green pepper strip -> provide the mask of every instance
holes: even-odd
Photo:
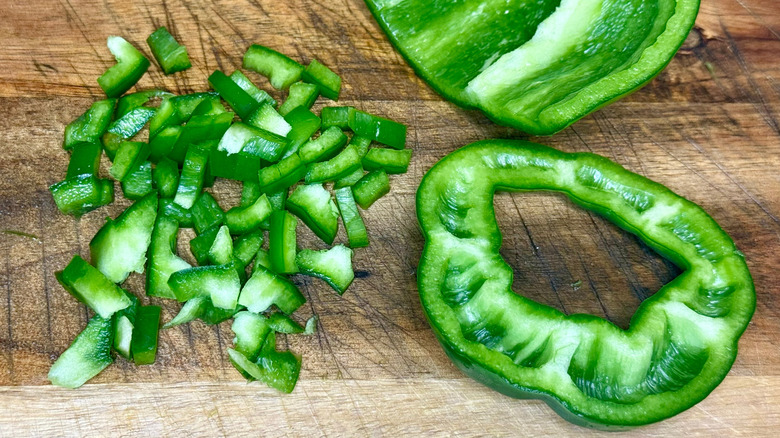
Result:
[[[214,198],[209,192],[203,192],[194,204],[190,209],[192,215],[195,228],[198,234],[201,234],[213,227],[221,225],[224,221],[225,217],[225,213]]]
[[[254,44],[250,47],[245,54],[243,60],[243,67],[261,74],[269,78],[271,85],[277,89],[286,89],[293,83],[299,80],[304,69],[299,63],[280,53],[266,47]]]
[[[354,198],[358,205],[363,209],[367,209],[375,202],[390,191],[389,179],[386,172],[382,170],[376,170],[368,173],[364,176],[352,186],[352,190]]]
[[[594,154],[569,154],[527,142],[494,140],[475,143],[450,154],[433,167],[423,179],[417,195],[417,213],[426,242],[419,267],[418,282],[421,301],[435,333],[452,360],[473,378],[511,396],[541,398],[569,421],[597,427],[635,426],[662,420],[691,407],[706,396],[724,378],[736,357],[738,340],[755,310],[755,291],[744,258],[727,234],[697,205],[648,180]],[[568,195],[575,203],[605,216],[684,269],[683,273],[641,304],[626,331],[591,315],[567,315],[512,292],[512,269],[499,255],[502,239],[493,211],[493,193],[497,190],[554,190]]]
[[[155,223],[148,252],[146,272],[146,295],[172,299],[177,298],[167,283],[172,273],[182,270],[191,268],[191,265],[177,255],[176,247],[179,225],[176,220],[165,215],[163,206],[161,204]]]
[[[108,49],[116,59],[117,63],[100,76],[97,81],[108,97],[111,98],[120,96],[138,82],[150,65],[149,60],[131,44],[121,37],[115,36],[109,36],[107,42]]]
[[[69,348],[64,352],[60,356],[52,366],[48,374],[48,379],[55,385],[68,388],[78,388],[100,372],[113,362],[111,351],[113,329],[111,318],[104,318],[96,314],[89,322],[87,326],[76,338]]]
[[[276,102],[271,95],[264,90],[260,89],[239,70],[235,70],[230,76],[230,79],[234,81],[240,87],[257,101],[260,106],[266,103],[276,106]]]
[[[369,242],[366,228],[358,209],[350,187],[344,187],[335,190],[335,197],[342,219],[349,243],[351,248],[355,248],[368,246]]]
[[[147,38],[147,43],[151,50],[153,55],[166,75],[168,75],[185,70],[191,67],[191,64],[186,47],[180,45],[164,26],[159,28]]]
[[[313,59],[303,72],[301,77],[304,81],[318,86],[322,95],[334,101],[338,100],[341,88],[341,78],[335,73],[327,67],[315,59]]]
[[[90,109],[66,126],[64,134],[63,148],[67,150],[71,149],[74,145],[84,142],[98,142],[107,129],[111,122],[117,103],[117,99],[107,99],[95,102],[91,105]]]
[[[407,130],[406,126],[400,123],[394,121],[357,110],[353,110],[349,112],[348,125],[356,135],[367,138],[382,144],[398,149],[404,149],[406,140]]]
[[[175,196],[179,182],[179,173],[178,164],[174,161],[168,158],[164,158],[159,161],[153,170],[153,178],[154,184],[161,198],[172,198]]]
[[[297,218],[285,210],[274,210],[270,217],[269,242],[269,252],[271,264],[273,271],[279,273],[291,274],[298,272],[298,270],[295,260],[297,248],[297,235],[296,231],[297,225]]]
[[[292,110],[284,116],[285,120],[290,124],[291,128],[287,135],[288,143],[288,147],[285,153],[285,157],[297,152],[301,146],[305,143],[320,129],[321,123],[321,119],[306,107],[299,106]]]
[[[286,206],[289,211],[299,218],[319,237],[328,245],[332,244],[337,234],[339,213],[329,191],[324,188],[322,184],[298,185],[287,200]]]
[[[75,255],[67,266],[61,271],[55,272],[55,276],[60,284],[72,295],[85,304],[103,318],[110,318],[114,312],[121,310],[131,305],[131,301],[122,289],[117,286],[98,270],[88,264],[81,256]]]
[[[464,107],[481,109],[493,120],[535,135],[549,135],[561,130],[585,115],[647,83],[665,67],[688,35],[697,14],[700,0],[661,0],[649,3],[642,0],[606,2],[599,0],[552,0],[507,2],[503,0],[489,0],[478,2],[453,2],[365,0],[371,11],[396,47],[422,78],[445,97]]]
[[[205,142],[207,143],[192,144],[187,151],[177,191],[173,201],[185,209],[190,209],[201,192],[203,187],[203,181],[209,154],[211,150],[216,144],[213,142]]]
[[[121,183],[123,194],[127,199],[134,200],[138,200],[151,193],[153,190],[152,169],[151,162],[147,161],[134,167]]]
[[[352,266],[352,262],[353,250],[342,245],[337,245],[327,250],[321,251],[317,251],[306,249],[302,250],[297,254],[296,261],[301,273],[323,279],[341,296],[350,285],[354,279],[354,272]]]
[[[301,82],[296,82],[290,86],[288,97],[279,108],[279,112],[282,116],[286,115],[295,108],[300,107],[311,108],[315,102],[320,93],[320,89],[317,85]]]
[[[154,363],[157,351],[160,322],[161,308],[158,306],[140,306],[137,310],[131,343],[131,349],[133,360],[136,365],[145,365]]]
[[[378,148],[374,148],[369,150],[362,160],[362,164],[365,170],[371,171],[380,169],[389,174],[399,174],[406,173],[411,159],[412,152],[410,149],[398,150]]]
[[[246,120],[259,106],[258,102],[242,88],[221,71],[216,69],[208,79],[209,84],[218,92],[223,99],[229,103],[242,120]]]

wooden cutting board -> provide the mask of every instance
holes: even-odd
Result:
[[[434,162],[459,146],[484,138],[522,138],[522,133],[495,125],[480,114],[459,109],[428,89],[393,49],[361,1],[155,0],[13,0],[0,3],[0,231],[0,281],[6,296],[0,299],[0,436],[169,435],[522,435],[583,436],[595,433],[564,422],[543,403],[506,398],[464,377],[446,358],[425,321],[416,291],[415,271],[422,243],[415,217],[414,196],[418,182]],[[94,80],[114,62],[105,46],[106,36],[120,34],[148,53],[144,39],[161,24],[167,26],[189,49],[194,68],[167,78],[154,65],[138,87],[163,88],[180,93],[206,90],[206,78],[215,68],[229,72],[240,67],[242,55],[251,42],[269,45],[306,63],[315,56],[343,77],[342,103],[399,120],[409,126],[409,145],[415,152],[408,174],[393,178],[393,191],[365,213],[372,246],[356,251],[355,264],[360,277],[342,298],[318,280],[295,278],[309,300],[298,316],[320,316],[317,336],[280,337],[280,344],[304,355],[301,379],[293,395],[281,395],[259,384],[246,384],[225,358],[233,336],[227,323],[212,328],[197,322],[163,332],[157,364],[139,368],[120,360],[83,388],[73,391],[48,386],[47,369],[87,322],[87,310],[60,287],[52,275],[76,253],[88,255],[88,243],[107,215],[115,216],[129,203],[123,199],[76,220],[58,213],[46,187],[64,177],[68,156],[60,147],[64,126],[103,95]],[[630,433],[650,436],[676,434],[718,436],[769,434],[780,426],[780,307],[778,303],[780,212],[780,11],[775,0],[705,0],[694,31],[666,70],[643,90],[586,118],[553,137],[533,139],[564,150],[600,153],[700,204],[731,234],[748,259],[758,294],[757,313],[740,344],[740,354],[728,378],[703,402],[675,418]],[[499,195],[495,201],[504,239],[503,255],[514,268],[516,291],[570,313],[587,311],[625,327],[640,302],[680,272],[633,237],[560,197],[546,194]],[[238,203],[239,185],[220,181],[213,190],[224,208]],[[310,232],[302,232],[301,247],[323,247]],[[126,287],[140,295],[144,278],[133,276]],[[177,303],[163,302],[165,321],[177,312]],[[184,231],[180,244],[184,255],[189,235]],[[5,232],[27,232],[31,238]]]

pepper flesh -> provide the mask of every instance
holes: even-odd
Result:
[[[117,97],[121,95],[135,84],[147,70],[150,65],[149,60],[131,44],[121,37],[115,36],[109,36],[107,42],[109,50],[118,62],[96,80],[109,98]]]
[[[610,1],[592,0],[524,0],[508,3],[503,0],[491,0],[479,2],[432,2],[425,0],[365,0],[371,11],[394,45],[423,79],[443,96],[464,107],[480,109],[496,122],[536,135],[549,135],[561,130],[585,115],[637,89],[647,83],[665,67],[687,36],[697,15],[700,0],[661,0],[654,2],[639,0]]]
[[[475,143],[446,156],[425,175],[417,194],[417,213],[426,242],[419,267],[418,282],[421,301],[432,328],[450,358],[471,377],[510,396],[543,399],[568,421],[599,428],[638,426],[675,415],[700,401],[724,378],[736,356],[738,340],[755,310],[755,291],[744,258],[727,234],[699,207],[660,185],[630,172],[604,158],[591,154],[568,154],[528,142],[494,140]],[[590,315],[566,315],[554,309],[532,301],[512,291],[512,268],[498,255],[502,239],[493,211],[493,192],[497,190],[554,190],[568,195],[575,203],[598,213],[641,238],[648,245],[686,271],[642,303],[625,331],[606,321]]]

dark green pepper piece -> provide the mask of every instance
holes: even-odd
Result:
[[[100,76],[97,81],[108,97],[113,98],[121,95],[135,84],[147,70],[150,64],[149,60],[131,44],[122,38],[117,36],[109,36],[107,42],[108,49],[116,59],[117,63]]]
[[[136,365],[147,365],[155,362],[157,350],[161,310],[160,306],[140,306],[137,310],[132,339],[131,344],[131,349],[133,360]]]
[[[352,190],[354,198],[358,205],[363,209],[367,209],[377,200],[389,192],[390,188],[389,179],[386,172],[382,170],[377,170],[368,173],[364,176],[352,186]]]
[[[55,385],[68,388],[78,388],[100,372],[113,362],[111,354],[112,337],[113,331],[111,318],[104,318],[96,314],[89,322],[87,326],[76,338],[69,348],[64,352],[60,356],[52,366],[48,374],[48,379]]]
[[[108,128],[111,123],[117,103],[117,99],[105,99],[93,103],[89,109],[75,120],[66,126],[64,134],[63,148],[68,150],[78,143],[86,142],[91,143],[98,142]]]
[[[191,67],[191,64],[186,47],[180,45],[172,35],[168,31],[165,26],[159,28],[147,38],[147,42],[156,60],[166,75],[168,75],[185,70]]]
[[[89,264],[77,254],[64,269],[55,273],[58,282],[72,295],[85,304],[103,318],[110,318],[114,313],[131,305],[131,301],[123,290],[117,286],[101,272]]]
[[[269,254],[273,271],[278,273],[291,274],[299,271],[295,263],[295,259],[297,248],[297,218],[285,210],[274,210],[270,217],[269,242]]]

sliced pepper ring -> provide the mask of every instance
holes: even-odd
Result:
[[[661,185],[633,173],[598,155],[578,153],[569,154],[528,142],[489,139],[465,147],[440,160],[424,177],[417,194],[417,214],[426,240],[417,276],[421,301],[432,328],[448,355],[467,375],[509,396],[542,399],[568,420],[583,425],[608,429],[642,425],[671,417],[701,401],[722,381],[736,358],[738,340],[755,310],[755,289],[743,256],[728,235],[697,205],[677,195]],[[512,292],[512,269],[499,254],[502,238],[494,213],[493,198],[495,190],[550,190],[564,193],[578,205],[598,213],[642,239],[648,245],[683,269],[683,273],[641,304],[627,330],[592,315],[568,315]]]

